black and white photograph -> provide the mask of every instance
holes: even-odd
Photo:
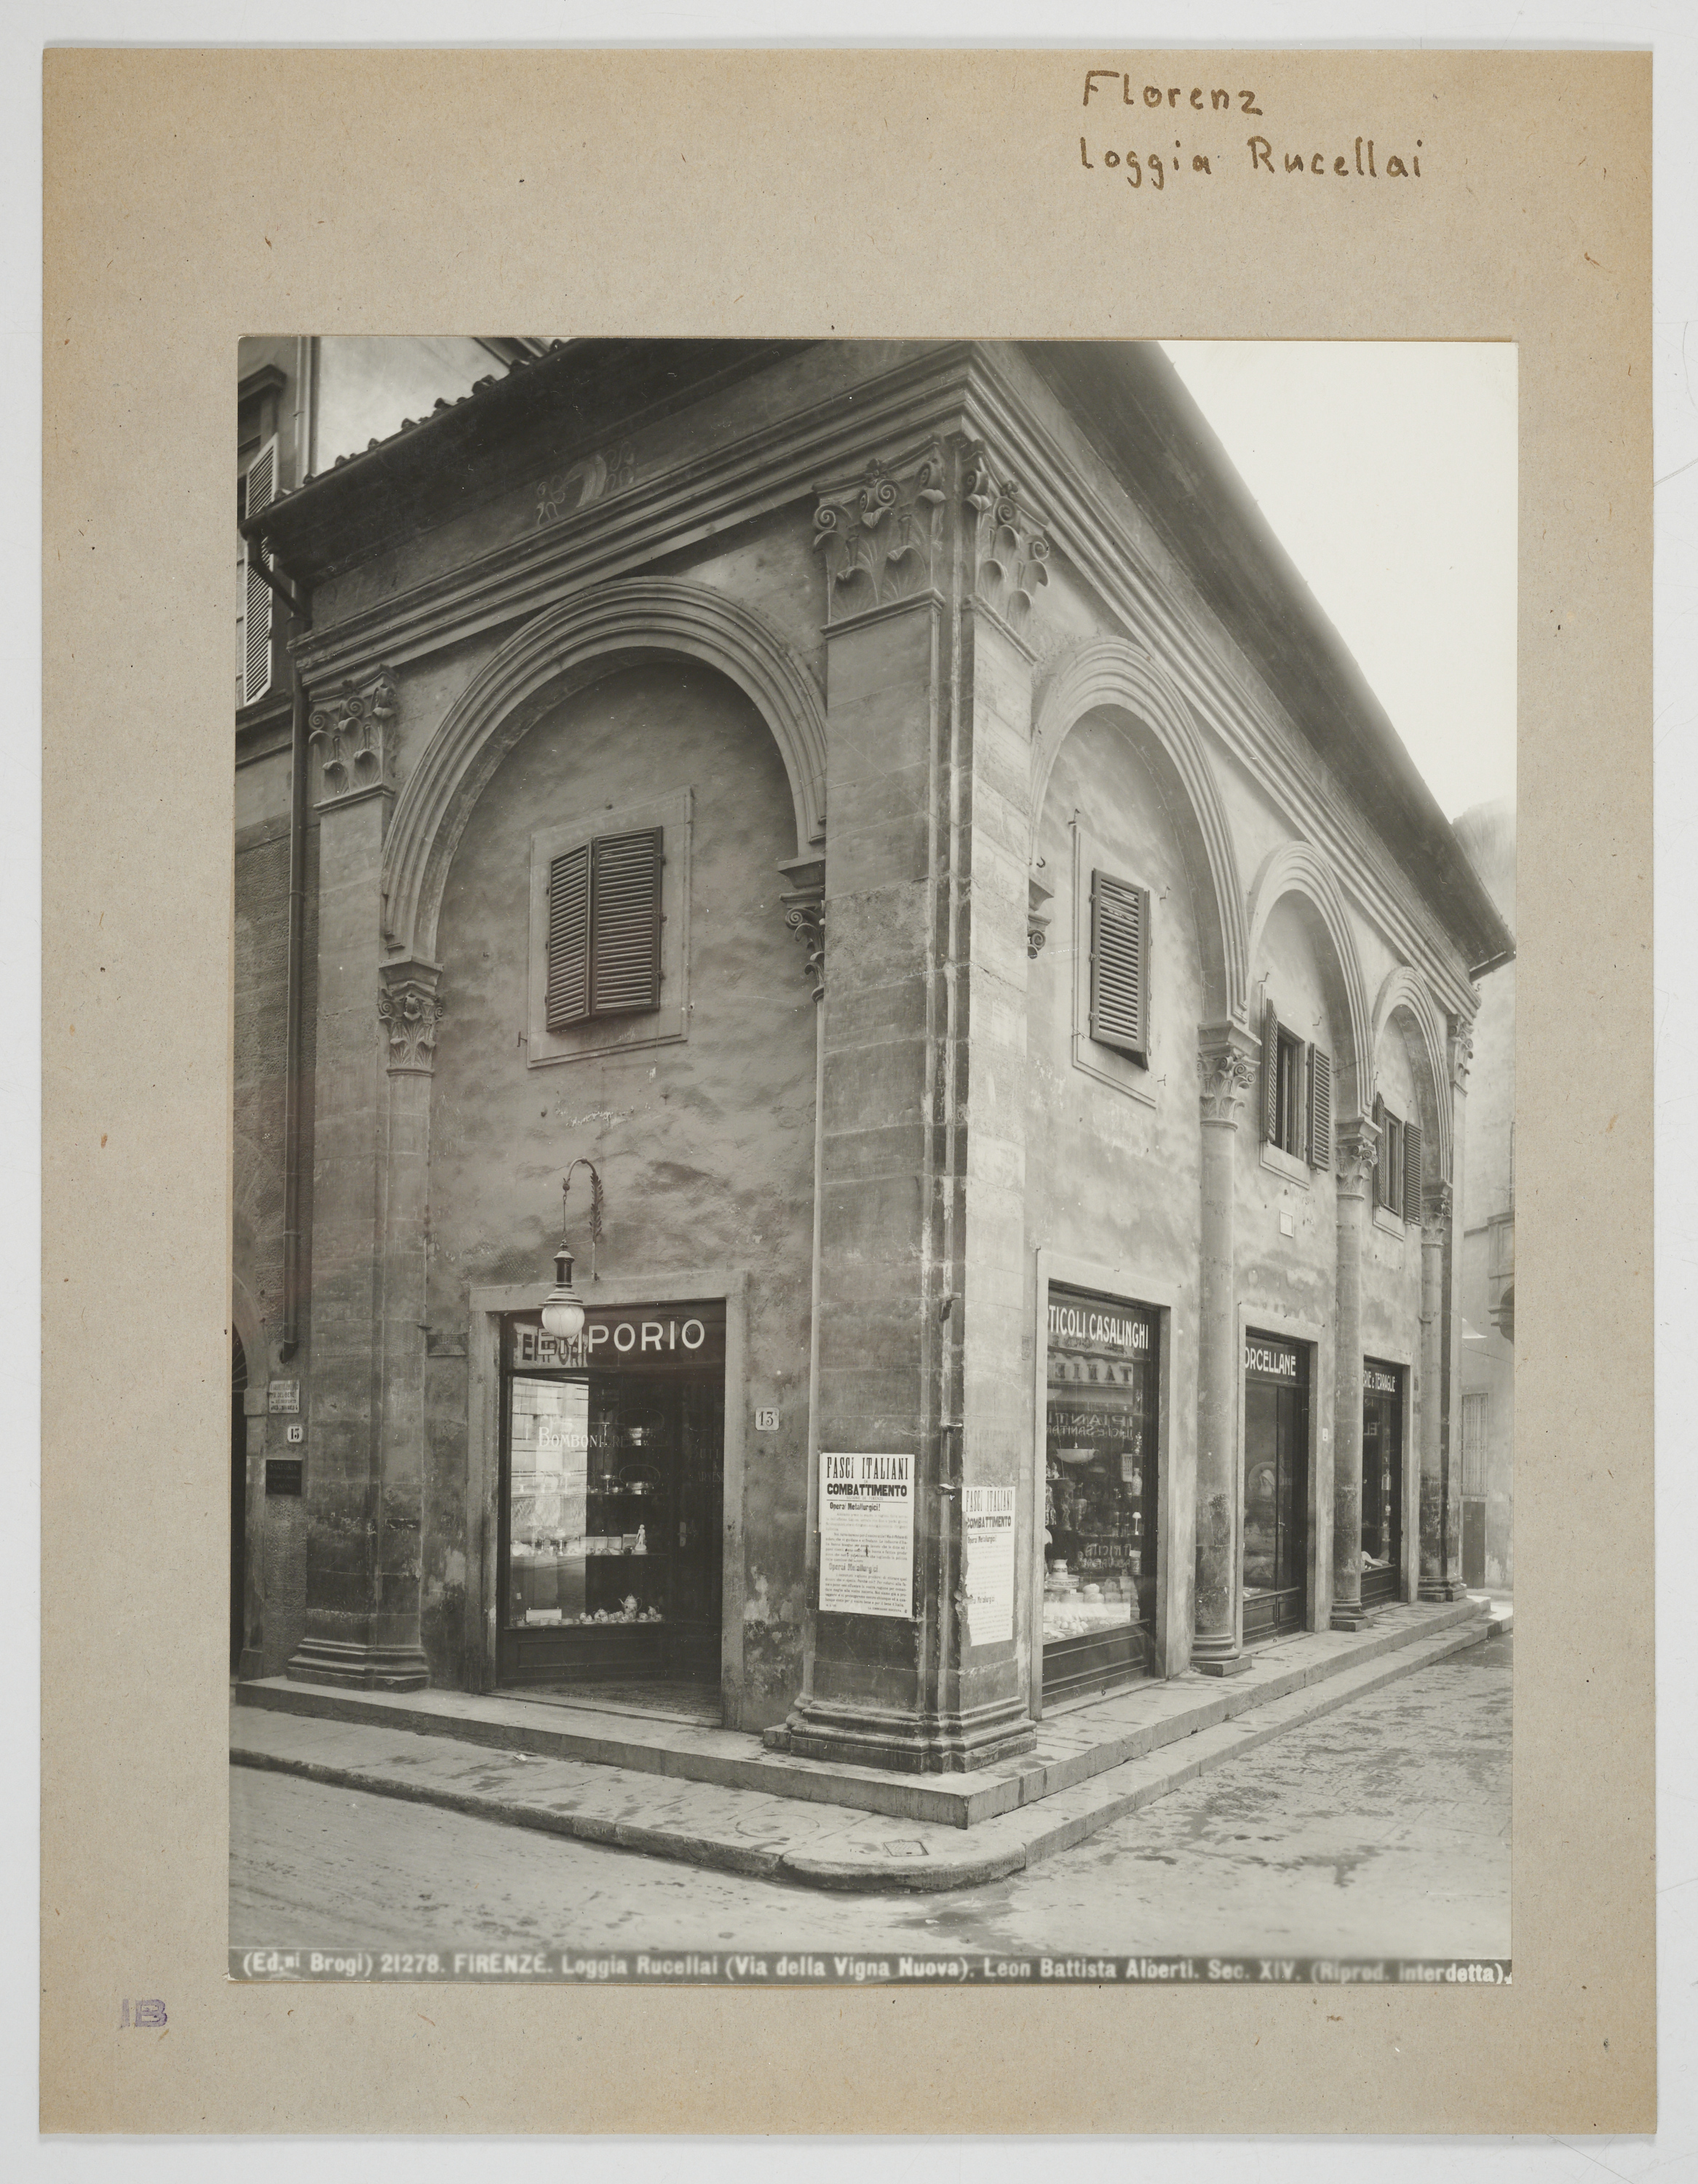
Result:
[[[241,341],[237,374],[229,1972],[235,1981],[1499,1984],[1510,1980],[1514,1511],[1517,353],[1513,343],[750,339],[279,333]]]

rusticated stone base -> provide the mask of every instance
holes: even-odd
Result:
[[[823,1762],[860,1765],[915,1774],[966,1772],[1021,1756],[1035,1747],[1036,1729],[1018,1698],[1010,1698],[955,1715],[921,1714],[824,1701],[816,1697],[799,1699],[783,1725],[766,1730],[764,1741],[770,1748]]]
[[[361,1690],[400,1691],[428,1688],[431,1680],[427,1658],[418,1645],[372,1645],[306,1636],[287,1664],[284,1674],[290,1680],[321,1684]]]

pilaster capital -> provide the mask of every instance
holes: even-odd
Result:
[[[1450,1078],[1454,1087],[1458,1091],[1466,1091],[1473,1050],[1473,1022],[1458,1019],[1453,1022],[1450,1043]]]
[[[440,972],[437,967],[415,961],[382,965],[377,1007],[380,1024],[387,1033],[388,1043],[387,1068],[390,1074],[432,1074],[437,1028],[444,1011],[437,990]]]
[[[1019,482],[1003,474],[983,442],[977,442],[968,450],[963,493],[973,518],[973,592],[1016,636],[1026,639],[1037,592],[1049,582],[1048,561],[1052,549],[1046,523],[1025,501]]]
[[[1423,1237],[1428,1242],[1440,1243],[1449,1233],[1451,1226],[1454,1201],[1452,1186],[1449,1182],[1440,1181],[1428,1186],[1424,1193],[1422,1210]]]
[[[1044,861],[1039,859],[1028,869],[1028,903],[1027,942],[1028,959],[1035,959],[1045,945],[1048,928],[1053,914],[1050,906],[1055,892],[1054,886],[1039,876],[1044,868]]]
[[[1380,1132],[1373,1122],[1367,1117],[1358,1116],[1341,1124],[1334,1133],[1334,1161],[1338,1190],[1346,1195],[1361,1195],[1366,1192],[1378,1162]]]
[[[347,677],[338,693],[313,699],[309,716],[309,744],[315,751],[322,771],[315,803],[320,811],[387,788],[393,761],[393,733],[398,710],[396,679],[387,666],[361,677]]]
[[[817,488],[813,544],[825,557],[827,626],[935,588],[941,559],[945,486],[945,457],[942,440],[935,437],[889,461],[874,456],[858,475],[839,482]]]
[[[1199,1029],[1198,1063],[1203,1121],[1234,1128],[1239,1107],[1254,1083],[1260,1056],[1259,1044],[1244,1026],[1230,1022]]]
[[[779,867],[793,884],[781,895],[786,924],[804,949],[804,974],[812,981],[814,1001],[822,1001],[825,992],[825,947],[826,908],[824,896],[825,862],[823,854],[816,857],[789,860]]]

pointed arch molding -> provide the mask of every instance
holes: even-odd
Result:
[[[1412,1024],[1428,1076],[1428,1126],[1434,1129],[1439,1176],[1448,1178],[1451,1174],[1451,1103],[1449,1095],[1448,1043],[1446,1024],[1428,989],[1409,967],[1400,965],[1389,972],[1383,983],[1374,1005],[1372,1028],[1376,1055],[1382,1036],[1394,1016],[1402,1012]]]
[[[1354,1092],[1356,1112],[1367,1113],[1372,1109],[1374,1034],[1359,956],[1341,893],[1329,866],[1313,844],[1294,841],[1270,852],[1258,871],[1250,892],[1249,925],[1250,963],[1258,961],[1268,919],[1280,900],[1294,894],[1309,903],[1328,936],[1344,1003],[1350,1051],[1344,1060],[1346,1079],[1336,1104],[1339,1122],[1350,1119],[1350,1094]]]
[[[1044,694],[1033,728],[1030,777],[1032,855],[1053,769],[1066,737],[1080,720],[1096,710],[1131,716],[1155,740],[1178,781],[1196,832],[1213,901],[1214,918],[1199,918],[1207,994],[1206,1009],[1210,1019],[1245,1021],[1250,956],[1233,838],[1219,788],[1201,736],[1182,696],[1145,652],[1123,638],[1091,640],[1065,657]]]
[[[680,655],[700,661],[738,685],[762,716],[783,757],[794,805],[798,855],[817,854],[825,824],[826,735],[824,704],[817,684],[802,661],[760,616],[706,587],[663,578],[610,582],[576,595],[532,619],[490,660],[446,714],[399,794],[385,843],[382,872],[384,938],[403,956],[434,960],[437,918],[447,876],[460,835],[478,798],[506,755],[550,705],[624,666]]]

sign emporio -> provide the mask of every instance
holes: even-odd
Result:
[[[521,1318],[513,1325],[511,1365],[521,1369],[565,1369],[717,1364],[725,1357],[725,1323],[723,1305],[661,1303],[623,1308],[587,1307],[582,1334],[567,1340],[543,1331],[539,1318]]]

